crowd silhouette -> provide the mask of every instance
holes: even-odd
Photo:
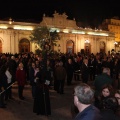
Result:
[[[101,54],[101,53],[86,55],[80,53],[76,54],[67,54],[59,53],[51,54],[47,54],[45,58],[42,54],[35,54],[32,52],[28,53],[17,53],[19,54],[1,53],[0,56],[0,108],[5,108],[8,106],[4,103],[9,99],[13,99],[12,92],[12,84],[16,82],[18,85],[18,96],[20,100],[24,100],[25,99],[24,92],[24,88],[27,82],[31,87],[31,95],[34,100],[33,112],[37,114],[38,115],[51,115],[51,107],[49,91],[51,87],[52,86],[53,86],[55,91],[59,94],[64,94],[64,85],[71,86],[73,81],[73,80],[78,81],[81,83],[87,84],[92,87],[92,88],[95,92],[93,105],[100,110],[102,117],[107,116],[108,104],[113,102],[113,106],[115,99],[117,100],[118,104],[114,110],[112,109],[114,114],[112,115],[119,116],[120,118],[120,92],[118,92],[120,88],[120,54]],[[94,84],[90,85],[88,84],[90,80]],[[75,114],[74,116],[80,111],[76,110]],[[108,94],[108,96],[105,95]]]

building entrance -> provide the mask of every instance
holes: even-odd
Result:
[[[71,53],[70,54],[74,53],[74,42],[72,40],[68,40],[70,41],[67,41],[67,46],[66,44],[67,51],[66,49],[67,53]]]
[[[30,44],[29,40],[25,39],[21,39],[23,40],[20,40],[19,45],[19,52],[22,53],[30,52]]]

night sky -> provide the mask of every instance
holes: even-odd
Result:
[[[89,24],[91,24],[95,23],[96,25],[100,23],[105,19],[107,18],[111,18],[115,16],[119,16],[120,18],[120,6],[117,0],[0,0],[1,4],[0,5],[0,20],[6,20],[10,18],[10,17],[15,21],[34,21],[39,23],[42,19],[42,17],[44,13],[48,16],[52,16],[55,10],[59,13],[61,14],[64,12],[68,15],[68,19],[72,19],[75,18],[77,22],[85,22]]]

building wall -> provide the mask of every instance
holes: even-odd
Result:
[[[115,41],[120,42],[120,21],[117,17],[117,19],[111,18],[113,19],[105,19],[103,23],[103,25],[106,25],[106,27],[109,31],[114,33],[115,35]],[[104,26],[103,27],[104,29]]]
[[[5,53],[9,52],[12,53],[19,53],[19,44],[20,40],[25,39],[30,40],[30,38],[29,37],[33,29],[37,26],[46,26],[51,29],[57,30],[60,36],[60,40],[57,42],[57,46],[53,48],[55,49],[54,50],[58,51],[58,47],[59,45],[61,46],[60,51],[64,53],[66,53],[67,49],[67,43],[68,41],[72,41],[74,46],[73,47],[74,54],[75,53],[81,52],[81,49],[85,50],[85,41],[88,40],[89,42],[90,52],[95,54],[98,52],[100,52],[100,43],[103,42],[105,43],[105,52],[112,51],[110,50],[114,49],[114,45],[115,37],[113,33],[108,31],[94,30],[93,30],[89,28],[86,29],[82,28],[78,28],[78,27],[75,20],[71,20],[67,19],[67,15],[65,13],[61,14],[60,14],[56,12],[52,15],[55,17],[46,17],[44,14],[43,19],[40,23],[40,24],[25,23],[15,22],[14,23],[9,25],[9,23],[2,21],[0,21],[0,39],[2,43],[2,52]],[[30,43],[30,51],[35,52],[35,46],[37,46],[33,43]],[[17,26],[17,29],[14,28]],[[19,30],[18,28],[19,25]]]
[[[0,39],[2,43],[2,52],[5,53],[9,53],[7,52],[15,54],[13,53],[19,53],[19,44],[20,40],[24,38],[29,40],[30,32],[30,31],[15,30],[11,29],[10,30],[6,29],[8,30],[0,30]],[[34,44],[32,43],[30,43],[30,51],[34,51],[33,52],[35,51]]]

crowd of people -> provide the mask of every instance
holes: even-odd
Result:
[[[51,86],[54,86],[54,90],[59,94],[64,94],[64,90],[65,80],[68,86],[72,85],[72,80],[83,82],[79,85],[73,90],[75,91],[74,96],[74,104],[77,108],[76,112],[74,112],[79,114],[75,118],[75,120],[87,120],[88,117],[90,120],[97,120],[101,119],[101,116],[107,116],[107,112],[112,111],[114,116],[120,115],[119,110],[120,102],[119,83],[118,83],[116,89],[116,79],[119,82],[120,67],[120,54],[109,54],[109,55],[97,53],[96,55],[92,54],[88,55],[78,54],[49,54],[43,57],[42,54],[37,55],[31,52],[30,53],[8,54],[1,54],[0,57],[0,108],[5,108],[6,106],[5,101],[9,99],[13,99],[12,93],[11,89],[14,82],[18,82],[18,96],[20,100],[25,100],[24,91],[25,83],[29,83],[31,87],[31,95],[34,100],[33,112],[37,114],[46,115],[51,115],[51,110],[49,90]],[[89,84],[89,80],[93,82],[92,89]],[[91,115],[91,119],[90,118]]]

